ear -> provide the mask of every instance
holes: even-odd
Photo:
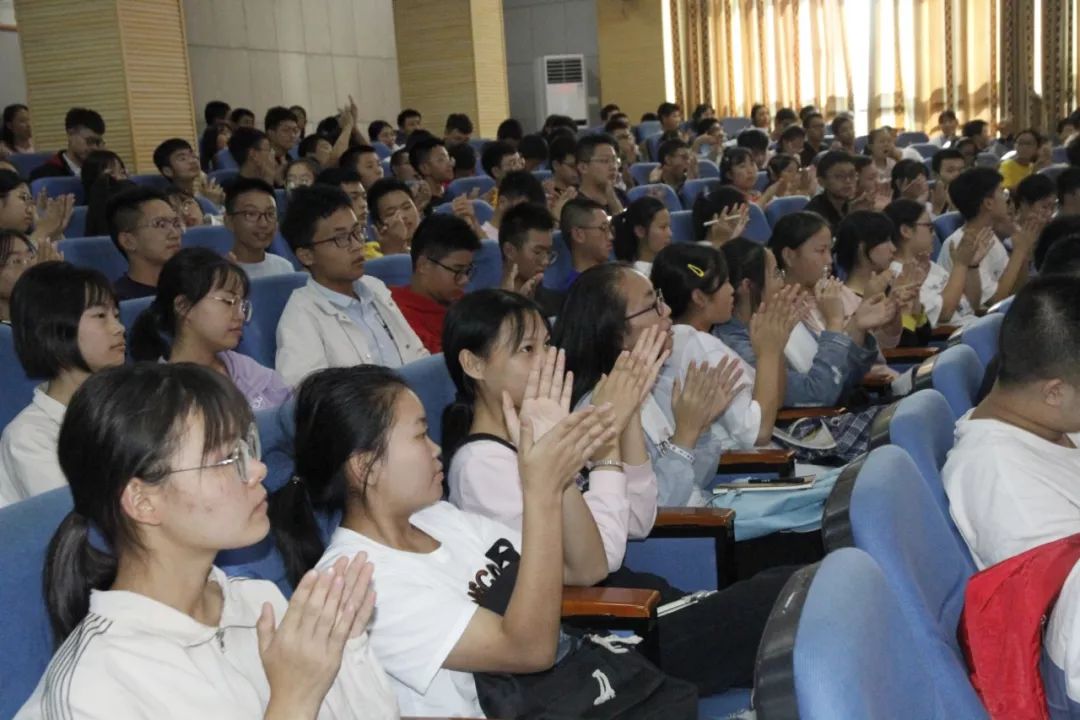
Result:
[[[382,463],[378,461],[371,463],[370,453],[364,452],[354,452],[346,462],[346,469],[347,487],[355,491],[362,491],[377,486],[382,469]]]
[[[192,304],[188,298],[178,294],[174,299],[173,305],[173,309],[177,317],[183,318],[192,308]]]
[[[647,234],[647,229],[640,226],[634,225],[633,227],[633,231],[636,237],[639,241],[644,240]]]
[[[460,350],[458,356],[458,360],[462,367],[464,373],[470,378],[474,380],[484,380],[485,363],[482,359],[469,350]]]
[[[159,170],[163,176],[169,179],[172,179],[174,175],[173,170],[168,166]]]
[[[128,255],[132,254],[137,248],[137,241],[134,233],[122,231],[118,235],[118,241],[120,245]]]
[[[303,247],[295,249],[295,255],[302,265],[309,269],[314,262],[314,255],[312,249],[309,247]]]
[[[698,289],[694,289],[691,294],[691,301],[694,306],[698,308],[704,308],[708,303],[708,298],[702,290]]]
[[[131,478],[125,487],[120,498],[122,512],[137,524],[156,526],[162,523],[161,493],[158,487],[146,483],[139,478]]]
[[[1044,402],[1048,405],[1055,408],[1062,408],[1066,403],[1068,394],[1066,384],[1063,380],[1055,378],[1042,383],[1042,390]]]
[[[782,266],[786,268],[790,267],[796,255],[796,251],[791,248],[786,247],[781,250],[781,257],[783,261]]]

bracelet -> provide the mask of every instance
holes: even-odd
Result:
[[[662,454],[668,451],[692,464],[695,462],[695,455],[691,452],[684,449],[669,441],[666,440],[661,443],[661,452]]]
[[[611,468],[616,470],[619,472],[625,472],[623,462],[616,460],[607,459],[605,460],[599,460],[590,464],[590,472],[601,468]]]
[[[976,264],[972,265],[967,265],[968,269],[977,269],[981,266],[979,264]]]

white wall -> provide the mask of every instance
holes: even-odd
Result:
[[[196,116],[201,128],[203,107],[208,100],[222,99],[234,107],[247,107],[255,113],[257,126],[261,128],[263,115],[270,106],[299,104],[308,110],[310,132],[321,118],[332,115],[351,93],[359,108],[362,123],[381,118],[393,123],[400,108],[392,0],[183,0]]]
[[[18,33],[10,30],[0,30],[0,79],[0,107],[13,103],[26,103],[27,94]],[[13,0],[0,0],[0,25],[6,25],[10,26],[15,24]]]

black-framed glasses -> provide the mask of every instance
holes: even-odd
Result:
[[[248,430],[245,436],[238,441],[237,446],[231,454],[222,461],[194,467],[168,470],[165,475],[236,465],[237,474],[241,482],[245,484],[249,482],[248,472],[252,461],[257,461],[261,459],[261,444],[257,428],[254,424]]]
[[[579,226],[580,229],[587,230],[600,230],[607,234],[611,234],[612,226],[610,222],[607,222],[600,225],[588,226]]]
[[[261,212],[253,210],[240,210],[228,214],[234,217],[240,217],[246,222],[250,224],[256,224],[260,219],[268,223],[274,223],[277,219],[277,211],[275,207]]]
[[[657,288],[654,302],[645,308],[627,316],[624,319],[628,321],[645,314],[651,311],[655,311],[658,316],[662,316],[662,307],[665,305],[662,290],[658,289]]]
[[[462,268],[456,268],[448,266],[431,257],[427,257],[428,260],[443,269],[453,274],[455,281],[459,283],[466,282],[471,279],[477,269],[474,264],[469,264]]]
[[[178,217],[168,218],[162,217],[158,217],[147,223],[142,224],[135,226],[138,228],[148,228],[160,231],[166,231],[170,229],[182,232],[185,228],[183,221]]]
[[[340,249],[348,249],[354,240],[363,245],[366,240],[366,228],[362,225],[357,225],[352,231],[345,233],[341,233],[324,240],[316,241],[311,243],[311,247],[332,242]]]
[[[229,306],[232,311],[239,310],[245,324],[251,321],[253,314],[253,305],[251,300],[233,297],[210,296],[215,300],[219,301]]]
[[[532,252],[534,257],[542,266],[548,267],[554,264],[557,260],[559,256],[557,250],[553,249],[550,250],[538,248]]]

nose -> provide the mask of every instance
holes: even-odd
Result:
[[[248,477],[244,479],[253,486],[262,484],[266,478],[268,473],[267,465],[260,459],[252,458],[248,464]]]

